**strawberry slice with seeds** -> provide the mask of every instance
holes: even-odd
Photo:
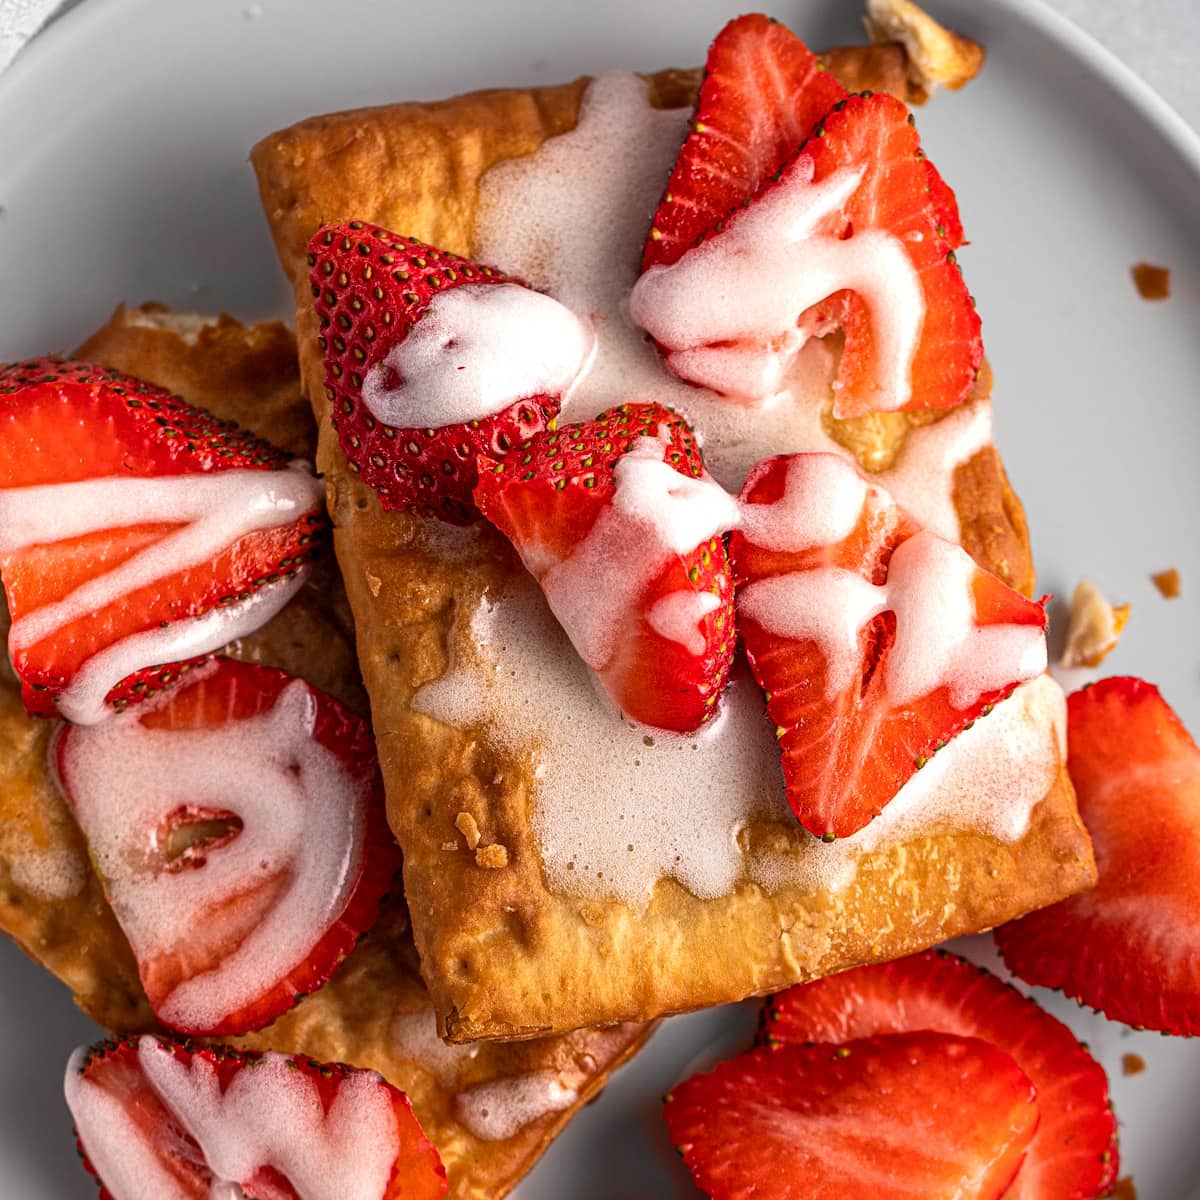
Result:
[[[202,656],[263,623],[295,590],[325,528],[320,483],[306,470],[290,469],[287,455],[230,423],[223,422],[154,386],[90,364],[41,358],[0,369],[0,568],[12,621],[8,646],[30,713],[90,721],[162,687]]]
[[[982,1039],[1010,1054],[1036,1087],[1041,1119],[1019,1172],[1005,1195],[1006,1200],[1088,1200],[1107,1195],[1118,1174],[1117,1130],[1104,1071],[1066,1027],[1031,1000],[985,970],[946,952],[931,951],[884,964],[872,964],[789,989],[766,1001],[763,1034],[770,1044],[838,1043],[859,1038],[924,1030]]]
[[[1200,1034],[1200,756],[1200,748],[1155,687],[1137,678],[1113,677],[1074,693],[1068,700],[1068,768],[1078,796],[1079,811],[1094,843],[1099,879],[1096,889],[1028,915],[996,931],[996,941],[1008,967],[1026,982],[1059,989],[1079,1002],[1135,1027],[1188,1036]]]
[[[322,227],[309,243],[310,277],[326,370],[325,392],[333,423],[351,468],[376,492],[384,509],[404,509],[463,525],[479,518],[471,498],[478,455],[497,459],[554,421],[563,393],[588,366],[593,342],[591,331],[563,306],[489,267],[372,225],[353,221]]]
[[[386,825],[381,778],[369,725],[332,698],[281,671],[230,659],[216,659],[165,696],[92,727],[65,726],[54,748],[58,775],[115,914],[132,946],[149,1002],[162,1024],[186,1033],[221,1035],[260,1029],[325,982],[375,920],[399,865],[399,852]]]
[[[981,1040],[928,1032],[861,1039],[840,1045],[781,1046],[754,1050],[678,1086],[667,1099],[664,1113],[672,1143],[681,1151],[699,1186],[715,1200],[783,1200],[802,1196],[807,1200],[878,1200],[882,1196],[920,1200],[992,1200],[1005,1194],[1033,1134],[1038,1118],[1032,1083],[1008,1054]]]
[[[1045,671],[1045,610],[978,567],[961,548],[918,528],[882,489],[863,481],[848,462],[835,455],[813,454],[767,458],[752,470],[742,491],[742,527],[731,537],[730,550],[738,592],[738,623],[750,665],[762,689],[780,742],[789,804],[805,828],[826,840],[853,834],[881,811],[928,758],[1024,682]]]
[[[673,263],[739,206],[801,146],[820,119],[847,93],[806,45],[782,24],[760,13],[737,17],[722,29],[710,48],[689,134],[684,143],[647,237],[642,267]]]
[[[627,715],[645,724],[679,732],[692,731],[712,716],[729,675],[735,643],[731,579],[722,533],[737,519],[734,501],[706,473],[693,433],[681,417],[657,404],[630,404],[611,409],[594,419],[537,435],[497,465],[480,458],[480,477],[475,496],[481,512],[510,539],[584,661],[595,670],[608,693]]]
[[[245,1196],[265,1200],[436,1200],[446,1194],[448,1181],[437,1151],[425,1135],[406,1096],[373,1071],[275,1053],[246,1053],[222,1046],[190,1047],[148,1035],[117,1044],[106,1042],[74,1052],[66,1071],[65,1090],[85,1168],[101,1182],[101,1200],[210,1200],[218,1196]]]
[[[838,101],[797,154],[704,239],[670,266],[652,266],[641,276],[631,295],[631,315],[658,343],[671,370],[684,380],[757,403],[785,391],[792,362],[810,339],[842,331],[842,346],[834,385],[834,416],[844,419],[881,411],[951,408],[968,399],[983,361],[980,322],[953,251],[963,238],[953,193],[925,158],[907,106],[887,95],[863,93]]]

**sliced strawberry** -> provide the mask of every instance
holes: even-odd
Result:
[[[436,1200],[447,1193],[446,1174],[437,1151],[424,1134],[406,1095],[374,1072],[275,1053],[246,1053],[222,1046],[192,1047],[147,1035],[117,1044],[106,1042],[74,1052],[66,1071],[65,1090],[85,1168],[100,1181],[102,1200],[202,1200],[243,1194],[256,1200]]]
[[[626,715],[642,723],[681,732],[695,729],[713,714],[728,677],[735,644],[731,580],[722,532],[735,518],[734,500],[706,475],[693,433],[681,418],[658,404],[636,404],[610,409],[597,418],[536,436],[498,465],[481,459],[476,499],[482,513],[511,540],[579,652]]]
[[[119,707],[173,680],[182,666],[253,628],[281,606],[304,564],[312,557],[325,524],[319,482],[306,472],[289,468],[285,453],[149,384],[88,364],[40,358],[0,370],[0,568],[11,614],[10,652],[29,712],[91,721],[103,715],[103,702]],[[170,549],[180,537],[215,519],[222,502],[229,508],[228,521],[189,554]],[[241,494],[274,498],[268,519],[246,515]],[[138,487],[166,489],[163,496],[122,498],[136,479]],[[230,472],[227,486],[215,481]]]
[[[559,410],[561,393],[586,366],[593,336],[567,309],[491,268],[360,221],[322,227],[309,243],[310,276],[326,369],[325,389],[333,424],[352,469],[376,492],[385,509],[404,509],[463,525],[479,517],[471,499],[479,454],[496,458],[550,424]],[[426,322],[416,344],[405,346],[418,322]]]
[[[1061,1022],[989,972],[945,952],[930,951],[889,963],[865,966],[792,988],[766,1001],[763,1036],[772,1044],[838,1043],[859,1038],[924,1030],[982,1039],[1010,1054],[1036,1087],[1041,1119],[1022,1166],[1005,1200],[1088,1200],[1107,1195],[1118,1173],[1117,1131],[1104,1070]]]
[[[743,489],[742,528],[731,537],[730,554],[739,591],[738,625],[751,667],[763,690],[780,742],[789,803],[804,827],[827,840],[853,834],[879,813],[929,757],[1015,688],[1045,670],[1045,610],[977,567],[962,549],[917,528],[882,490],[861,480],[851,465],[834,455],[793,455],[764,460],[752,470]]]
[[[1082,816],[1094,843],[1099,879],[1096,889],[1033,913],[996,931],[996,940],[1007,965],[1023,980],[1059,990],[1125,1024],[1180,1035],[1200,1035],[1200,790],[1200,748],[1154,686],[1135,678],[1114,676],[1074,694],[1068,699],[1068,765]]]
[[[701,1188],[715,1200],[753,1197],[757,1200],[874,1200],[911,1197],[915,1200],[991,1200],[1002,1195],[1015,1174],[1038,1121],[1033,1085],[1009,1055],[983,1041],[928,1032],[856,1040],[842,1045],[783,1046],[753,1050],[675,1088],[663,1110],[671,1137]]]
[[[163,1025],[189,1033],[233,1034],[263,1027],[325,982],[373,922],[399,865],[399,853],[385,821],[381,778],[369,725],[332,698],[276,669],[219,658],[167,696],[94,727],[66,726],[56,744],[56,762],[62,787],[89,843],[89,850],[111,905],[134,950],[147,997]]]
[[[731,21],[722,29],[710,48],[689,135],[684,142],[648,235],[641,268],[675,262],[742,203],[802,145],[820,119],[847,93],[806,45],[782,24],[761,14],[746,14]]]
[[[842,330],[843,342],[834,389],[834,416],[845,419],[880,411],[952,408],[969,397],[982,362],[981,325],[953,252],[963,237],[953,193],[924,157],[907,107],[888,95],[863,93],[838,102],[798,153],[702,241],[671,265],[650,267],[639,280],[631,296],[632,317],[656,339],[674,373],[690,382],[756,402],[785,390],[791,363],[808,340]]]

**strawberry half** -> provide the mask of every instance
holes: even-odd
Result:
[[[382,784],[369,725],[332,698],[276,669],[219,658],[166,696],[94,727],[66,726],[55,744],[58,778],[85,836],[105,893],[134,951],[149,1002],[163,1025],[188,1033],[226,1035],[261,1028],[325,982],[375,920],[399,865],[399,853],[385,821]]]
[[[562,394],[586,367],[592,348],[592,333],[563,306],[491,268],[371,225],[355,221],[322,227],[309,243],[310,276],[326,371],[325,391],[334,427],[352,469],[376,492],[384,509],[404,509],[463,525],[479,517],[471,499],[478,455],[498,458],[554,421]]]
[[[833,415],[844,419],[882,411],[950,408],[968,399],[983,361],[980,321],[953,252],[963,237],[953,193],[927,161],[907,107],[889,95],[864,93],[838,101],[797,154],[704,239],[670,266],[652,266],[641,276],[631,296],[631,315],[659,344],[672,371],[689,382],[758,402],[785,390],[790,365],[807,340],[842,330],[843,342],[834,389]]]
[[[765,459],[750,472],[742,492],[742,527],[730,539],[730,553],[738,590],[738,627],[780,741],[789,804],[805,828],[826,840],[853,834],[879,813],[929,757],[1015,688],[1045,671],[1045,610],[976,566],[963,549],[916,527],[883,490],[862,480],[848,462],[834,455],[810,454]]]
[[[847,93],[799,38],[777,21],[758,13],[732,19],[719,33],[710,48],[692,122],[645,243],[642,268],[673,263],[737,208],[801,146],[820,119]]]
[[[1078,796],[1079,811],[1094,843],[1099,879],[1095,889],[1026,916],[996,931],[996,942],[1010,970],[1029,983],[1060,989],[1076,1000],[1128,1025],[1179,1035],[1200,1035],[1200,796],[1200,748],[1154,686],[1135,678],[1113,677],[1077,692],[1068,699],[1068,768]]]
[[[700,450],[689,427],[679,416],[657,404],[631,404],[608,410],[595,419],[537,435],[497,465],[481,458],[476,500],[482,513],[512,541],[584,661],[595,670],[608,693],[627,715],[647,725],[680,732],[692,731],[713,715],[729,675],[735,644],[732,585],[722,533],[737,518],[733,499],[705,474]]]
[[[0,369],[0,569],[13,622],[8,644],[29,713],[91,722],[104,716],[104,703],[119,708],[174,680],[181,666],[262,624],[293,592],[325,526],[320,483],[307,471],[288,469],[288,455],[230,423],[223,422],[150,384],[89,364],[46,358]]]
[[[996,1200],[1013,1179],[1038,1122],[1032,1083],[1008,1054],[978,1039],[924,1032],[856,1040],[843,1045],[783,1046],[753,1050],[675,1088],[663,1109],[670,1135],[701,1188],[715,1200],[791,1200],[875,1200],[908,1197],[918,1200]]]
[[[1061,1022],[991,973],[946,952],[930,951],[893,962],[860,967],[807,984],[796,986],[766,1001],[763,1035],[770,1044],[837,1043],[872,1036],[927,1030],[984,1040],[1010,1054],[1036,1087],[1041,1119],[1020,1170],[1005,1195],[1006,1200],[1088,1200],[1107,1195],[1118,1174],[1117,1130],[1104,1070]]]
[[[222,1046],[190,1047],[148,1035],[116,1044],[108,1042],[77,1050],[67,1066],[65,1090],[85,1168],[99,1180],[101,1200],[207,1200],[220,1196],[245,1196],[263,1200],[437,1200],[447,1193],[446,1174],[437,1151],[425,1135],[406,1096],[373,1071],[276,1053],[246,1053]]]

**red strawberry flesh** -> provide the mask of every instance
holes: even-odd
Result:
[[[144,988],[160,1021],[183,1032],[221,1035],[260,1029],[325,982],[377,917],[400,860],[383,815],[382,785],[369,726],[334,699],[275,669],[221,658],[162,699],[93,728],[66,727],[55,745],[59,778],[84,832],[110,902],[135,951]],[[253,792],[238,786],[238,779],[254,779]]]
[[[1200,1035],[1200,776],[1200,748],[1155,687],[1139,679],[1115,676],[1075,693],[1068,700],[1068,768],[1078,796],[1079,811],[1094,843],[1099,880],[1095,889],[1029,915],[996,931],[996,939],[1008,968],[1029,983],[1055,988],[1125,1024],[1180,1035]]]
[[[743,527],[731,536],[730,552],[739,593],[738,624],[750,664],[763,690],[781,747],[789,804],[807,830],[828,840],[853,834],[881,811],[929,757],[1009,694],[1016,684],[1044,670],[1045,610],[973,565],[962,550],[918,529],[881,489],[860,482],[850,465],[830,455],[794,455],[765,460],[752,470],[743,489]],[[844,622],[829,624],[828,612],[856,612],[854,642],[843,644]],[[837,541],[825,542],[820,531],[835,504],[840,505]],[[940,603],[947,626],[930,627],[929,610]]]
[[[767,1000],[763,1034],[771,1043],[804,1044],[812,1042],[838,1043],[863,1037],[926,1030],[982,1039],[1011,1054],[1036,1088],[1041,1119],[1017,1178],[1005,1194],[1007,1200],[1092,1200],[1107,1194],[1118,1173],[1117,1131],[1104,1071],[1064,1024],[995,976],[951,954],[931,951],[892,962],[860,967],[789,989]]]
[[[878,1200],[882,1196],[920,1200],[997,1200],[1014,1177],[1038,1122],[1032,1083],[1007,1053],[977,1039],[922,1032],[859,1040],[840,1045],[782,1046],[751,1051],[673,1089],[664,1111],[672,1143],[680,1149],[699,1186],[714,1200]]]
[[[834,384],[834,415],[842,419],[880,411],[950,408],[969,398],[982,362],[980,323],[952,249],[962,238],[953,193],[924,157],[906,106],[888,95],[863,93],[837,103],[802,149],[751,197],[673,265],[653,267],[640,279],[631,297],[632,316],[657,340],[671,370],[687,381],[751,401],[762,401],[786,389],[790,367],[809,339],[842,330],[843,343]]]
[[[0,370],[0,501],[6,516],[6,540],[0,566],[13,625],[9,645],[27,709],[36,715],[57,715],[62,698],[87,662],[130,638],[214,613],[295,575],[315,552],[324,524],[317,483],[287,469],[288,456],[250,434],[188,405],[159,388],[89,364],[42,358]],[[271,490],[271,471],[303,500],[274,523],[238,533],[235,518],[228,544],[193,561],[157,568],[116,596],[85,603],[78,599],[122,567],[133,571],[137,555],[169,554],[164,546],[188,524],[184,519],[146,519],[140,523],[62,534],[62,507],[76,503],[73,490],[113,482],[112,495],[129,479],[159,480],[177,490],[185,477],[231,472],[263,474],[263,489]],[[181,664],[149,660],[127,677],[116,677],[106,699],[118,708],[175,679]],[[39,513],[20,489],[62,485],[63,491],[46,493]],[[54,605],[65,613],[44,632],[23,636],[30,617],[36,630]]]
[[[758,13],[737,17],[721,30],[710,49],[691,127],[654,218],[644,252],[642,268],[675,262],[759,188],[806,140],[816,124],[846,93],[799,38],[778,22]]]
[[[497,270],[361,221],[323,226],[309,243],[310,281],[320,327],[319,344],[326,366],[325,397],[331,420],[352,469],[374,490],[384,509],[404,509],[463,525],[479,517],[470,496],[477,477],[477,455],[498,459],[552,422],[561,404],[559,395],[535,394],[516,397],[499,412],[465,423],[395,427],[376,417],[364,398],[364,388],[374,373],[384,380],[390,371],[385,360],[406,339],[437,298],[464,286],[476,289],[517,282]]]
[[[437,1152],[424,1134],[405,1095],[374,1072],[292,1056],[238,1052],[222,1046],[195,1048],[149,1036],[75,1052],[67,1069],[66,1092],[85,1166],[101,1183],[101,1200],[202,1200],[234,1190],[262,1200],[435,1200],[447,1193],[446,1175]]]
[[[733,502],[705,475],[699,449],[685,421],[660,405],[640,404],[611,409],[593,420],[543,433],[518,448],[501,465],[481,461],[476,499],[482,513],[509,538],[542,588],[568,635],[623,712],[641,723],[677,732],[692,731],[713,715],[728,677],[734,650],[732,588],[721,522],[705,524],[714,510],[733,512]],[[704,527],[693,545],[669,546],[657,521],[673,519],[665,510]],[[634,470],[654,476],[650,494],[634,481]]]

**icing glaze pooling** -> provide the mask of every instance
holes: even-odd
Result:
[[[435,428],[482,419],[505,410],[517,401],[539,395],[559,396],[569,391],[586,371],[596,343],[591,329],[563,304],[517,283],[463,285],[437,295],[406,337],[365,374],[362,399],[372,414],[383,423],[398,428]]]
[[[812,159],[802,156],[779,185],[763,193],[753,206],[738,213],[721,235],[707,239],[670,266],[653,266],[639,279],[629,299],[632,317],[667,349],[670,366],[680,377],[722,393],[764,401],[784,388],[791,361],[810,336],[801,315],[844,288],[856,292],[870,312],[872,341],[881,366],[875,399],[878,409],[900,409],[911,398],[911,366],[924,316],[924,300],[918,276],[901,240],[880,230],[863,230],[844,240],[831,231],[834,220],[862,182],[863,169],[843,168],[814,185]]]
[[[0,490],[0,554],[110,529],[162,523],[179,526],[108,571],[85,582],[63,598],[19,617],[9,629],[9,647],[12,654],[37,644],[70,623],[110,605],[137,590],[176,573],[212,560],[242,536],[292,522],[322,504],[322,484],[300,463],[275,472],[245,469],[147,478],[119,477]],[[304,581],[300,574],[259,590],[248,599],[197,618],[127,638],[88,660],[58,704],[63,715],[77,724],[91,724],[105,717],[104,696],[125,676],[143,667],[201,655],[250,633],[281,609]]]
[[[367,1071],[345,1076],[327,1112],[312,1080],[291,1066],[287,1056],[267,1052],[254,1067],[237,1073],[223,1092],[215,1067],[199,1055],[183,1063],[153,1037],[143,1035],[138,1044],[138,1064],[149,1087],[200,1147],[206,1163],[216,1176],[212,1196],[238,1197],[237,1182],[249,1182],[262,1168],[273,1167],[285,1176],[304,1200],[377,1200],[386,1190],[398,1150],[398,1131],[390,1093],[378,1078]],[[187,1200],[194,1192],[181,1187],[162,1165],[136,1121],[116,1095],[80,1074],[87,1052],[80,1049],[70,1060],[65,1085],[66,1097],[88,1155],[117,1200],[151,1196],[158,1200]]]
[[[562,421],[582,420],[626,400],[657,401],[683,414],[701,436],[707,470],[727,489],[737,493],[751,465],[772,454],[823,450],[850,457],[824,430],[821,412],[832,404],[833,354],[826,342],[813,338],[795,352],[781,392],[767,403],[738,403],[677,379],[666,370],[658,350],[629,316],[629,296],[639,273],[643,240],[687,130],[690,109],[658,110],[649,104],[644,81],[630,73],[599,76],[587,89],[576,129],[547,141],[532,155],[496,165],[482,178],[476,230],[476,257],[501,264],[594,323],[598,343],[593,364],[563,405]],[[950,485],[955,467],[991,441],[991,412],[987,403],[967,403],[937,422],[911,431],[893,470],[876,478],[919,523],[952,541],[961,536]]]
[[[343,911],[359,867],[363,837],[356,787],[335,756],[312,737],[316,699],[299,680],[286,687],[268,712],[211,729],[156,729],[143,726],[137,708],[94,726],[74,729],[63,745],[61,770],[91,854],[119,922],[142,962],[202,941],[206,911],[213,901],[261,888],[267,898],[253,900],[258,919],[239,945],[213,969],[180,982],[156,1008],[163,1022],[188,1029],[210,1029],[261,994],[264,979],[281,979],[305,959],[317,939]],[[242,831],[226,844],[208,848],[202,868],[166,870],[158,835],[173,814],[192,806],[237,815]]]
[[[747,674],[736,672],[716,719],[696,736],[667,735],[627,721],[594,686],[531,578],[518,577],[497,597],[483,602],[456,638],[460,653],[448,674],[418,691],[413,707],[464,729],[485,725],[502,750],[532,757],[536,783],[532,820],[549,886],[553,891],[644,907],[660,879],[673,878],[699,898],[716,899],[749,879],[767,886],[841,887],[854,878],[856,858],[888,836],[918,837],[937,829],[975,829],[1007,841],[1019,836],[1058,772],[1062,693],[1047,676],[1026,685],[938,753],[865,831],[827,847],[801,830],[786,805],[778,747],[759,691]],[[746,851],[741,835],[753,825],[769,825],[789,838],[787,854],[764,856]]]
[[[502,595],[487,600],[459,629],[460,656],[446,676],[420,690],[415,706],[462,728],[484,724],[504,750],[533,756],[536,773],[533,826],[552,890],[644,906],[660,878],[673,878],[702,899],[721,896],[747,878],[766,886],[839,887],[854,877],[856,858],[886,836],[919,836],[937,827],[978,829],[1004,840],[1019,837],[1058,770],[1062,696],[1048,679],[1027,684],[933,759],[865,831],[826,847],[799,830],[785,803],[778,751],[760,694],[746,676],[734,680],[714,724],[692,738],[665,737],[625,721],[596,689],[530,580],[514,580]],[[482,180],[475,249],[479,258],[500,263],[594,322],[598,345],[594,365],[564,404],[562,420],[580,420],[626,400],[657,401],[685,415],[701,438],[707,467],[719,484],[736,493],[752,465],[769,455],[817,450],[850,457],[825,431],[822,416],[832,403],[833,351],[815,337],[793,348],[778,392],[765,402],[737,402],[670,376],[656,348],[630,317],[628,297],[638,277],[643,240],[687,129],[689,111],[653,109],[642,80],[620,72],[595,79],[585,94],[577,128],[545,142],[534,154],[493,167]],[[924,527],[953,542],[961,537],[952,484],[955,468],[992,441],[989,404],[973,401],[933,424],[911,430],[892,470],[872,478]],[[760,822],[783,831],[790,846],[784,855],[747,854],[738,837]]]
[[[500,1141],[511,1137],[521,1129],[542,1117],[568,1109],[578,1100],[578,1093],[562,1084],[553,1070],[525,1074],[478,1085],[458,1095],[455,1102],[456,1116],[475,1137],[485,1141]]]

